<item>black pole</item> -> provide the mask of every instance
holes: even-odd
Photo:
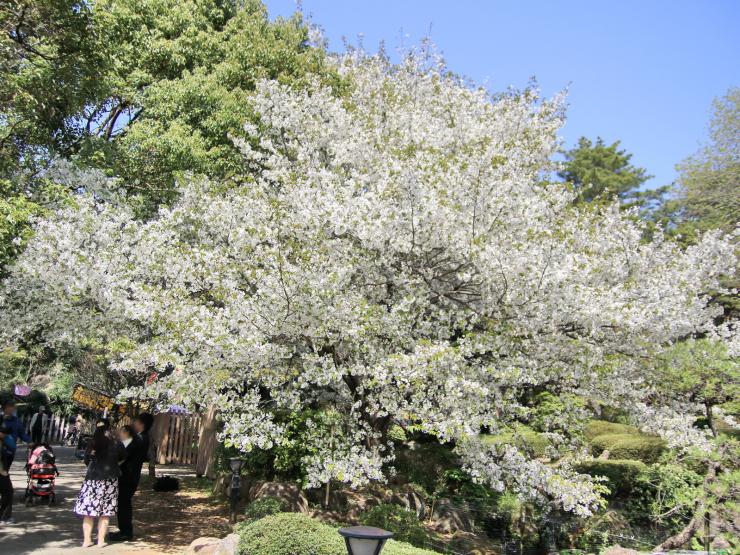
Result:
[[[232,524],[236,523],[237,517],[237,507],[240,495],[240,491],[241,487],[240,484],[241,480],[240,476],[238,472],[232,472],[232,476],[230,488],[230,521]]]

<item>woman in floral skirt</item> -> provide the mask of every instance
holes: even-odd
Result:
[[[117,508],[119,467],[125,456],[125,451],[122,445],[111,434],[108,421],[104,419],[97,423],[95,432],[92,439],[87,448],[84,461],[87,466],[87,472],[74,508],[76,514],[83,517],[83,547],[93,546],[92,535],[95,518],[98,518],[98,525],[97,546],[104,547],[110,517],[116,514]]]

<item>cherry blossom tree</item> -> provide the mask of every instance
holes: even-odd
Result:
[[[121,393],[196,405],[216,404],[222,410],[224,441],[245,451],[268,448],[280,442],[283,429],[275,412],[327,406],[342,417],[329,435],[317,429],[316,446],[306,464],[313,487],[334,479],[356,486],[384,478],[394,459],[387,433],[392,424],[411,424],[454,446],[472,477],[497,489],[510,488],[531,499],[554,500],[567,510],[586,515],[599,503],[598,486],[570,469],[567,456],[551,466],[512,446],[487,443],[481,433],[493,433],[530,416],[522,398],[530,391],[549,391],[592,399],[628,410],[640,426],[665,435],[673,446],[702,439],[689,424],[692,405],[655,405],[644,362],[679,338],[700,332],[721,342],[728,331],[712,327],[718,308],[708,303],[708,292],[719,289],[718,277],[736,264],[731,242],[712,232],[684,251],[657,232],[646,243],[641,226],[615,205],[578,207],[562,184],[547,182],[562,120],[563,97],[543,101],[532,89],[495,97],[448,74],[441,65],[412,55],[400,65],[354,53],[337,60],[338,68],[352,85],[341,99],[317,82],[299,90],[273,81],[260,81],[251,106],[261,123],[246,125],[247,139],[237,141],[252,179],[244,184],[192,179],[181,184],[179,200],[149,221],[137,221],[123,203],[82,192],[72,205],[37,223],[36,234],[6,280],[0,301],[6,338],[34,333],[52,345],[85,342],[129,344],[115,370],[150,376],[148,387]],[[574,440],[555,430],[550,434],[554,457],[578,450]],[[94,190],[94,178],[80,175],[80,190]]]

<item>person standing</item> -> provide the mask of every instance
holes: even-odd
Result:
[[[10,464],[12,460],[13,451],[10,447],[15,445],[10,435],[10,429],[5,426],[0,426],[0,525],[10,525],[14,524],[12,517],[12,508],[14,492],[9,472]]]
[[[119,531],[110,534],[110,541],[129,541],[133,539],[133,498],[139,484],[143,465],[149,458],[150,441],[149,434],[154,418],[148,413],[141,413],[134,421],[133,426],[123,426],[120,438],[127,451],[127,459],[121,467],[122,472],[119,484],[118,514],[117,518]]]
[[[83,547],[93,546],[92,533],[95,519],[98,518],[97,531],[97,547],[104,547],[110,517],[116,514],[118,503],[119,478],[121,473],[120,464],[125,460],[125,449],[111,434],[108,421],[104,419],[96,423],[96,429],[92,439],[87,448],[84,459],[85,463],[88,467],[74,510],[76,514],[83,517]]]
[[[3,402],[3,420],[1,425],[9,428],[8,437],[12,438],[12,443],[10,455],[6,470],[9,471],[15,456],[18,440],[20,439],[28,443],[32,442],[30,436],[24,432],[25,427],[20,418],[15,414],[16,404],[13,399],[9,399]]]
[[[135,432],[132,426],[127,425],[122,427],[119,433],[119,438],[126,451],[126,459],[121,466],[121,475],[119,479],[118,509],[117,518],[119,531],[110,534],[110,541],[129,541],[133,539],[133,497],[138,487],[143,461],[146,455],[144,443],[140,435]]]
[[[41,405],[39,408],[38,412],[33,415],[30,422],[30,433],[33,443],[38,444],[43,443],[45,437],[47,433],[48,425],[48,416],[45,411],[45,406]]]
[[[154,459],[154,444],[151,439],[150,432],[154,422],[154,417],[149,413],[141,413],[135,418],[133,425],[134,429],[140,436],[143,442],[144,452],[144,458],[141,462],[142,466],[144,462],[149,462]],[[142,472],[139,469],[139,474]]]

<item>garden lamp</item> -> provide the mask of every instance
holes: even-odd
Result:
[[[345,539],[347,550],[349,555],[379,555],[386,541],[393,537],[393,533],[379,528],[364,526],[353,526],[353,527],[340,528],[339,532]]]
[[[229,458],[229,465],[232,472],[232,475],[230,487],[230,522],[235,524],[237,516],[236,513],[237,505],[240,497],[241,483],[240,472],[244,463],[243,459],[236,457]]]
[[[229,459],[229,465],[231,470],[233,474],[239,474],[242,467],[244,463],[243,459],[237,457],[233,457]]]

